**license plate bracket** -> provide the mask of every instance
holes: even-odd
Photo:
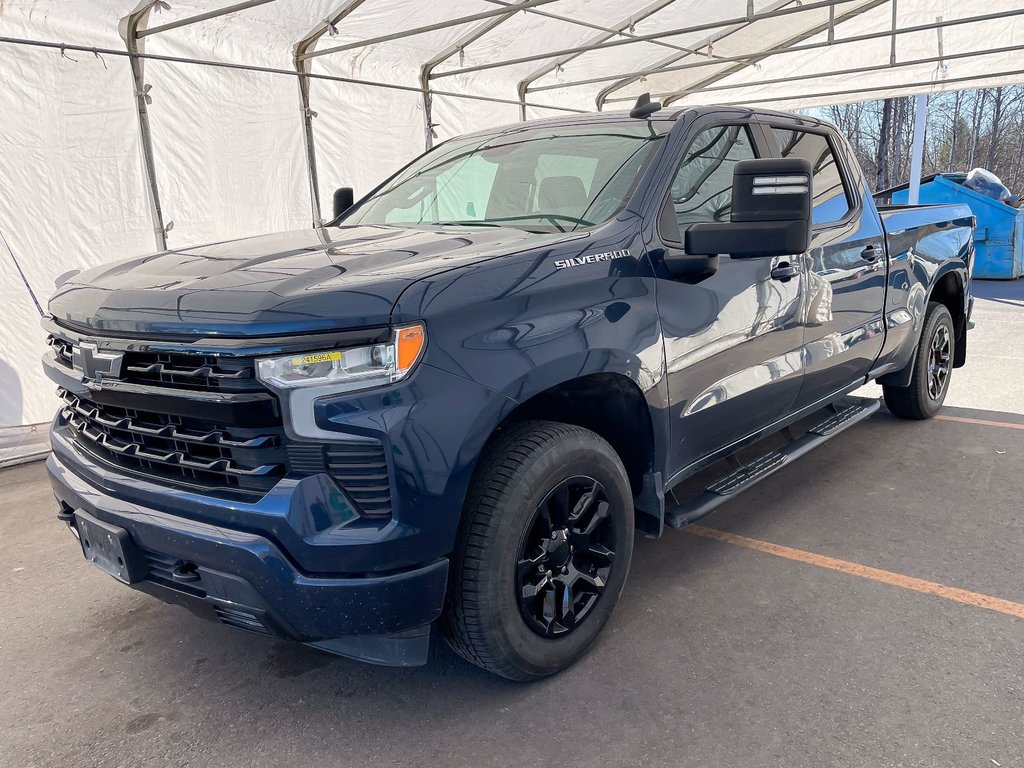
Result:
[[[131,584],[140,580],[144,575],[145,570],[141,563],[143,558],[140,551],[133,543],[128,532],[124,529],[102,521],[83,511],[75,510],[74,522],[83,553],[86,559],[124,584]]]

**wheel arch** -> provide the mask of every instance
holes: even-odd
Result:
[[[663,447],[658,440],[656,418],[648,401],[648,395],[634,378],[620,371],[602,370],[568,378],[536,388],[506,413],[492,431],[488,443],[513,424],[530,419],[572,424],[596,433],[609,443],[621,460],[629,478],[637,514],[637,526],[646,533],[661,535],[664,512],[662,477],[659,463]]]
[[[921,334],[924,330],[923,318],[929,304],[934,301],[942,304],[947,307],[953,320],[955,342],[954,357],[954,367],[962,367],[966,362],[967,322],[966,308],[967,302],[966,287],[963,267],[954,262],[949,262],[937,271],[928,288],[921,314]],[[909,359],[903,368],[880,377],[879,384],[901,387],[909,385],[913,375],[916,358],[921,339],[918,337],[913,346]]]
[[[927,299],[928,303],[935,302],[943,304],[949,311],[953,321],[955,338],[956,342],[954,352],[954,367],[962,367],[966,360],[967,298],[966,286],[960,269],[955,265],[951,265],[937,274],[930,287]]]

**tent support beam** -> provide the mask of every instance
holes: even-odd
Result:
[[[146,29],[139,29],[136,37],[141,38],[197,23],[269,3],[277,0],[247,0],[236,4],[173,22]]]
[[[524,10],[524,12],[572,25],[607,33],[606,40],[616,36],[627,38],[637,37],[633,33],[624,31],[631,27],[643,12],[642,10],[619,28],[604,26],[548,11],[530,8]],[[669,43],[659,39],[645,41],[651,44],[686,54],[709,55],[713,57],[713,54],[703,53],[692,48]],[[487,2],[506,7],[510,7],[512,3],[508,0],[485,0]]]
[[[295,70],[158,54],[137,53],[139,59],[200,66],[294,77],[301,76]],[[68,52],[80,52],[117,57],[130,57],[126,51],[69,43],[0,36],[0,44],[21,45]],[[421,93],[419,86],[375,81],[358,78],[317,73],[310,73],[305,76],[312,80],[343,83],[403,92]],[[434,94],[452,98],[501,104],[518,105],[515,99],[449,91],[435,91]],[[531,102],[528,106],[575,114],[585,114],[589,111],[560,105]]]
[[[835,22],[834,18],[787,39],[772,52],[753,57],[747,62],[729,67],[723,71],[707,77],[688,87],[686,93],[702,89],[763,60],[779,50],[786,51],[815,36],[828,29],[830,23]],[[840,23],[844,22],[883,4],[886,0],[872,0],[862,5],[848,11],[837,17]],[[682,94],[678,93],[665,97],[664,104],[667,106],[680,98]]]
[[[559,56],[582,53],[660,39],[703,31],[710,31],[744,24],[748,22],[791,15],[856,1],[854,0],[820,0],[801,5],[760,12],[748,19],[745,15],[737,18],[720,20],[687,27],[666,30],[651,34],[637,35],[622,40],[612,40],[587,46],[581,46],[551,51],[533,55],[485,63],[470,67],[448,70],[434,74],[432,78],[448,77],[483,70],[516,65],[529,62],[553,59]],[[718,62],[711,60],[711,65]]]
[[[731,106],[740,106],[759,105],[767,103],[777,104],[791,101],[812,99],[817,100],[816,104],[836,103],[830,100],[838,96],[859,96],[871,93],[891,94],[895,90],[899,90],[911,88],[920,89],[943,85],[961,83],[978,83],[966,89],[987,87],[996,80],[1006,78],[1021,78],[1024,74],[1024,68],[980,74],[975,74],[954,78],[944,78],[940,80],[929,80],[864,88],[807,93],[790,96],[778,96],[729,102]],[[941,88],[934,92],[945,92],[964,89],[966,88]],[[874,97],[865,96],[850,101],[866,101]]]
[[[911,34],[924,31],[940,30],[944,27],[1017,17],[1024,15],[1024,8],[979,16],[945,20],[940,19],[932,23],[903,28],[897,34]],[[659,68],[653,68],[637,73],[626,73],[565,83],[558,86],[541,86],[534,88],[533,92],[602,82],[624,76],[631,75],[639,77],[657,73],[679,71],[708,66],[719,62],[698,62],[689,64]],[[773,53],[796,53],[890,37],[892,33],[889,29],[878,32],[866,33],[835,40],[831,42],[820,42],[794,46]],[[745,62],[760,54],[751,53],[722,58],[722,62],[729,61]],[[619,97],[608,99],[609,103],[635,100],[632,98]],[[743,87],[761,83],[752,81],[741,85],[732,85],[728,87]],[[660,93],[651,96],[667,96],[673,93]],[[789,79],[809,79],[799,75]],[[846,71],[838,71],[825,74],[841,74]],[[968,53],[964,57],[984,54]],[[903,62],[898,66],[906,66],[912,62]],[[887,64],[879,68],[889,68]],[[948,54],[944,59],[952,58]]]
[[[897,0],[891,0],[892,9],[891,28],[890,59],[890,66],[895,66],[897,59],[897,42],[898,20],[898,4]]]
[[[752,25],[755,14],[751,13],[749,6],[747,19],[725,28],[719,30],[703,38],[700,45],[705,46],[710,50],[714,44],[726,39],[731,35]],[[630,74],[605,87],[599,91],[595,99],[597,110],[602,110],[610,95],[615,92],[645,77],[648,72],[637,74]],[[665,67],[688,57],[684,55],[677,55],[659,60],[651,69],[658,71]],[[777,0],[773,4],[767,7],[765,13],[777,10],[789,4],[788,0]],[[705,60],[698,62],[692,62],[693,67],[697,65],[708,66],[721,63],[721,57],[715,63]]]
[[[508,13],[508,8],[502,7],[478,13],[451,19],[433,24],[401,31],[381,36],[321,50],[308,52],[303,55],[303,59],[307,59],[370,46],[379,43],[402,39],[439,30],[446,29],[496,16],[502,16]],[[556,2],[556,0],[523,0],[516,10]]]
[[[143,170],[144,174],[156,248],[159,252],[167,250],[167,226],[165,225],[156,175],[152,136],[148,112],[150,98],[146,90],[144,75],[144,61],[141,55],[138,31],[145,26],[153,6],[150,0],[141,0],[132,12],[119,21],[119,31],[126,46],[133,78],[136,113],[138,121]]]
[[[430,79],[434,69],[449,58],[484,36],[523,9],[529,0],[519,0],[518,2],[502,5],[506,12],[488,18],[481,24],[470,30],[423,64],[420,70],[420,85],[422,90],[425,138],[425,149],[432,149],[434,136],[434,126],[432,114],[432,104],[433,96],[430,89]]]
[[[915,118],[912,145],[910,179],[908,194],[908,204],[917,205],[919,201],[920,184],[923,161],[923,156],[929,97],[926,93],[916,95],[915,108]]]
[[[565,64],[583,54],[574,53],[561,56],[532,72],[517,83],[517,92],[520,103],[520,119],[526,121],[526,98],[533,82],[551,73],[556,72]],[[645,19],[672,4],[676,0],[658,0],[616,24],[612,25],[611,29],[588,40],[583,46],[591,46],[598,45],[611,39],[622,30],[637,22]]]
[[[756,88],[770,85],[873,72],[950,61],[967,58],[981,57],[1024,50],[1024,45],[1015,45],[991,49],[933,56],[917,59],[901,61],[894,67],[887,63],[837,70],[821,71],[808,74],[739,83],[695,87],[669,94],[652,94],[653,99],[668,96],[677,96],[682,97],[698,91],[702,93],[718,92],[739,89]],[[625,101],[627,99],[611,99],[612,102]]]
[[[300,115],[303,126],[303,137],[310,194],[312,224],[314,228],[323,225],[314,139],[313,121],[314,113],[311,107],[310,98],[310,77],[311,65],[308,59],[302,59],[301,55],[312,49],[320,38],[327,33],[362,4],[365,0],[348,0],[341,7],[315,26],[293,46],[293,61],[298,77],[300,108]]]

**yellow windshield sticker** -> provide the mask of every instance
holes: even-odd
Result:
[[[333,352],[327,352],[310,354],[305,356],[292,358],[291,365],[296,366],[310,365],[327,362],[338,361],[342,359],[342,353],[338,351]]]

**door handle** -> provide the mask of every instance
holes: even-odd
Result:
[[[869,245],[862,250],[860,254],[860,258],[868,262],[875,262],[879,257],[881,253],[881,249],[875,245]]]
[[[771,279],[785,283],[794,278],[799,276],[800,273],[798,268],[786,262],[783,262],[772,268],[770,275]]]

